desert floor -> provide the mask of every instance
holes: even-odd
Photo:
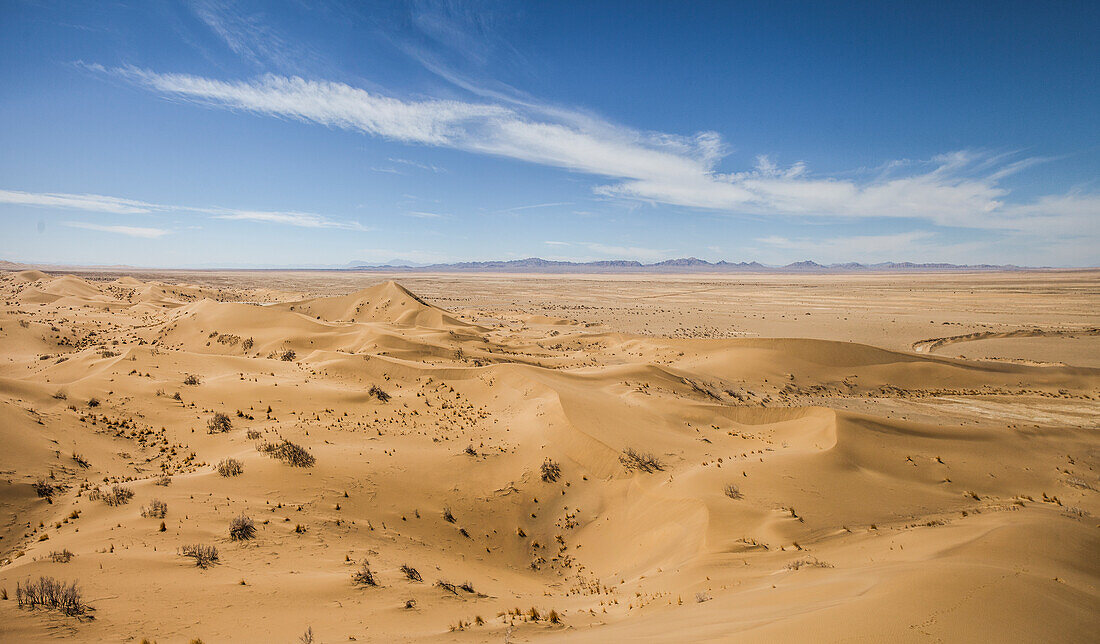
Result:
[[[1100,279],[1098,271],[851,275],[389,275],[348,272],[85,272],[0,272],[0,590],[0,641],[295,642],[309,627],[318,642],[367,641],[669,641],[1096,641],[1100,620]],[[90,610],[82,617],[17,606],[16,585],[41,576],[77,583]],[[193,544],[216,546],[219,558],[204,569],[182,551]],[[229,525],[243,514],[255,524],[253,539],[232,540]],[[355,582],[354,575],[368,571],[376,585]]]

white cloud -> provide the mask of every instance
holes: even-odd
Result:
[[[415,218],[430,219],[439,219],[449,217],[447,215],[436,213],[420,211],[409,211],[404,214],[407,216]]]
[[[72,209],[86,210],[97,212],[121,214],[146,214],[163,208],[159,206],[139,201],[91,194],[34,193],[18,191],[0,190],[0,203],[4,203]]]
[[[72,209],[94,212],[116,214],[195,213],[208,215],[217,219],[249,221],[280,224],[310,228],[328,228],[364,231],[369,229],[354,221],[339,221],[311,213],[255,211],[221,208],[212,208],[152,203],[122,198],[91,194],[33,193],[20,191],[0,190],[0,203],[4,203],[42,207]]]
[[[460,149],[587,173],[617,180],[594,188],[597,194],[614,198],[739,213],[798,217],[861,218],[887,217],[923,220],[944,226],[1020,230],[1080,227],[1100,216],[1100,195],[1051,195],[1013,204],[1009,190],[999,184],[1004,177],[1040,160],[959,151],[924,162],[888,163],[878,175],[860,179],[814,176],[802,162],[783,168],[766,157],[760,157],[752,170],[724,174],[716,169],[727,148],[717,133],[703,132],[690,136],[634,131],[579,112],[517,102],[502,104],[441,100],[404,100],[362,90],[345,84],[268,75],[249,81],[223,81],[183,74],[163,74],[127,67],[112,72],[160,94],[208,105],[315,123],[409,143]]]
[[[140,238],[153,239],[161,237],[170,233],[170,230],[145,227],[138,227],[118,225],[101,225],[92,223],[71,221],[66,221],[64,225],[75,228],[105,232]]]

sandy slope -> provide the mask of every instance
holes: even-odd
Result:
[[[0,603],[0,640],[293,641],[309,626],[323,642],[357,641],[1092,641],[1100,628],[1099,368],[974,361],[825,340],[748,338],[697,340],[634,335],[537,314],[462,315],[438,309],[391,281],[331,297],[307,297],[275,291],[144,282],[131,278],[96,282],[29,271],[0,278],[0,472],[0,584],[12,598]],[[41,574],[79,582],[94,620],[16,608],[15,583]],[[317,459],[314,467],[294,468],[256,449],[280,436],[304,447]],[[192,542],[217,545],[221,561],[204,571],[178,551]],[[93,489],[117,482],[135,493],[130,502],[115,506],[91,498]],[[243,512],[256,521],[256,539],[230,541],[229,521]],[[356,587],[351,576],[365,559],[381,586]],[[213,466],[228,456],[242,461],[243,475],[220,477]],[[230,432],[208,434],[207,422],[216,411],[231,417]],[[153,498],[168,503],[164,520],[140,516]],[[631,466],[630,449],[659,461],[649,472]],[[543,480],[541,466],[549,462],[561,469],[557,480]],[[49,500],[35,493],[37,480],[57,489]],[[67,564],[48,557],[65,548],[76,554]],[[400,570],[407,563],[423,580],[411,582]]]

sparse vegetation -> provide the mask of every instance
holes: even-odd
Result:
[[[44,479],[39,478],[36,482],[32,484],[32,486],[38,497],[43,498],[52,499],[53,495],[60,489]]]
[[[548,458],[541,464],[541,477],[544,482],[556,482],[561,475],[561,470],[559,465],[555,462]]]
[[[449,507],[445,507],[442,513],[443,518],[446,522],[453,523],[457,522],[455,518]]]
[[[145,518],[157,518],[162,519],[166,516],[168,508],[166,503],[158,499],[152,499],[148,505],[141,508],[141,516]]]
[[[232,477],[237,476],[243,473],[243,464],[237,459],[229,457],[224,459],[217,464],[216,469],[219,474],[224,477]]]
[[[405,574],[407,578],[413,581],[420,582],[423,580],[420,574],[416,569],[412,567],[407,564],[403,564],[400,570]]]
[[[51,560],[57,563],[68,563],[76,555],[66,548],[59,551],[54,551],[50,552],[49,557]]]
[[[183,384],[189,386],[196,386],[201,384],[201,379],[198,375],[192,374],[187,374],[183,381]]]
[[[249,540],[254,538],[256,534],[256,528],[252,519],[242,514],[232,520],[229,531],[231,539],[236,541]]]
[[[277,443],[268,442],[258,446],[258,450],[274,458],[277,458],[292,466],[299,467],[312,467],[315,463],[315,458],[306,450],[302,447],[284,439]]]
[[[155,485],[162,486],[166,487],[170,485],[172,480],[170,476],[166,475],[159,476],[154,482]]]
[[[369,568],[369,564],[365,559],[361,566],[353,575],[353,583],[357,585],[368,586],[375,587],[379,585],[376,580],[373,571]]]
[[[19,607],[33,608],[41,607],[58,610],[69,616],[78,616],[86,614],[91,608],[83,601],[80,592],[75,583],[68,584],[50,577],[41,576],[37,581],[28,580],[24,583],[17,583],[16,594],[17,602]]]
[[[375,397],[379,401],[384,403],[389,401],[391,398],[390,394],[389,394],[376,385],[372,385],[368,391],[368,395]]]
[[[734,500],[739,500],[743,498],[743,494],[742,494],[737,486],[733,484],[729,484],[724,488],[724,492],[726,496]]]
[[[246,433],[246,438],[251,440],[255,440],[261,438],[262,434],[257,430],[253,429],[249,429]]]
[[[217,411],[207,422],[208,433],[224,433],[229,432],[232,428],[232,422],[228,415]]]
[[[89,493],[88,498],[93,501],[97,500],[101,500],[107,505],[113,507],[127,503],[134,495],[133,491],[127,488],[114,483],[106,492],[98,488]]]
[[[664,467],[660,460],[655,456],[649,453],[639,452],[631,448],[625,448],[620,456],[620,462],[628,469],[633,469],[642,471],[648,473],[652,473],[658,471],[662,471]]]
[[[88,400],[87,405],[88,407],[93,408],[97,407],[100,405],[100,401],[95,397],[93,397]]]
[[[196,566],[204,569],[218,562],[219,558],[218,552],[216,547],[212,545],[198,544],[184,545],[181,549],[181,556],[194,558]]]
[[[80,467],[85,468],[90,467],[90,462],[82,455],[73,451],[72,456],[73,461],[77,463]]]

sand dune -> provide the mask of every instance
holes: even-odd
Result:
[[[98,281],[26,271],[0,278],[5,305],[0,313],[0,470],[0,586],[13,598],[17,583],[43,575],[78,583],[95,619],[17,609],[14,600],[0,601],[0,639],[7,641],[292,641],[309,626],[321,641],[1080,641],[1091,641],[1100,627],[1099,371],[1087,360],[1058,366],[981,361],[832,340],[797,338],[674,339],[582,324],[565,317],[518,311],[445,311],[390,281],[334,296],[244,287],[156,283],[130,278]],[[258,448],[287,439],[316,461],[298,468]],[[180,552],[189,543],[217,546],[219,561],[204,570]],[[231,540],[230,521],[243,513],[255,522],[255,539]],[[379,586],[352,583],[365,560]],[[114,483],[134,493],[127,502],[107,504]],[[215,466],[237,458],[244,472],[222,477]],[[155,499],[168,504],[165,516],[141,516]],[[216,412],[229,417],[228,432],[207,428]],[[50,554],[67,550],[75,556],[63,563]]]

